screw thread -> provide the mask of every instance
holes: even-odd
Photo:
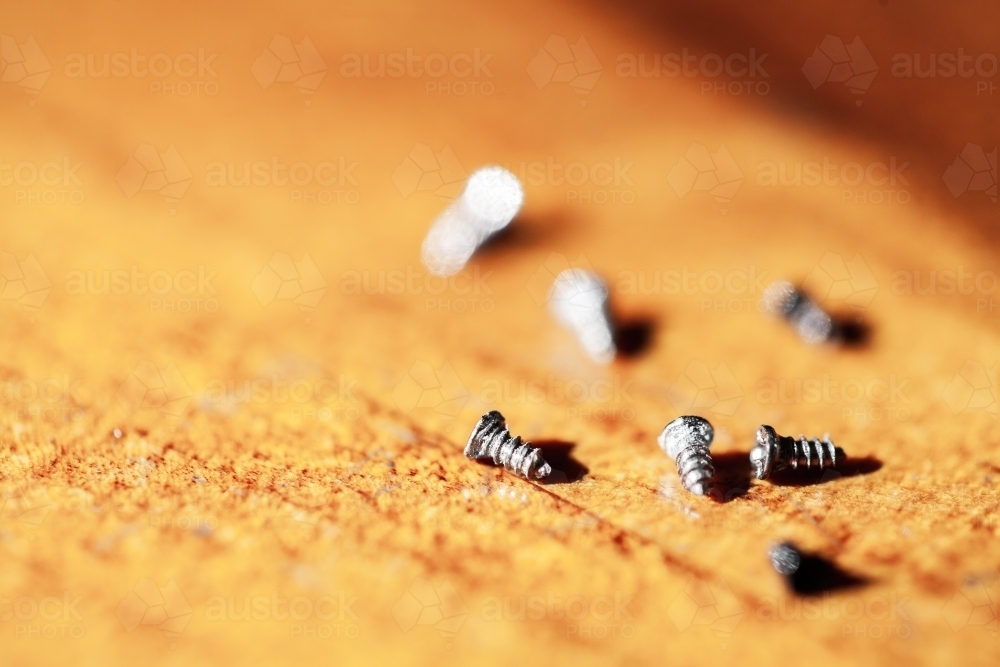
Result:
[[[816,438],[808,439],[801,435],[798,439],[786,438],[790,443],[786,445],[787,449],[779,459],[785,466],[796,469],[802,464],[809,470],[812,466],[815,460],[819,470],[835,466],[838,454],[843,456],[843,451],[836,447],[826,434],[822,440]]]
[[[784,281],[772,283],[765,291],[763,297],[764,307],[771,313],[781,317],[791,324],[801,339],[808,344],[818,344],[829,340],[836,334],[833,318],[811,299],[803,291]]]
[[[685,489],[698,495],[704,495],[710,487],[708,483],[715,472],[708,445],[693,445],[680,452],[675,460],[682,485]]]
[[[465,457],[473,459],[491,459],[497,465],[501,465],[507,471],[529,480],[543,479],[551,473],[551,466],[543,460],[540,449],[532,446],[530,442],[523,442],[520,436],[511,436],[501,412],[491,411],[482,417],[472,433],[464,451]]]

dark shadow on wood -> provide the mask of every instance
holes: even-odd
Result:
[[[752,473],[748,452],[725,452],[711,455],[715,472],[711,490],[709,495],[715,501],[723,504],[744,496],[750,488]]]
[[[815,554],[807,554],[803,553],[800,566],[796,572],[785,577],[787,585],[795,594],[803,596],[813,596],[860,587],[869,583],[867,579],[844,570],[831,561]]]
[[[870,474],[880,469],[883,464],[879,459],[870,456],[859,458],[853,458],[847,457],[839,461],[835,468],[829,468],[821,471],[817,468],[808,469],[804,468],[793,469],[789,468],[772,473],[769,478],[770,483],[780,486],[790,486],[797,487],[824,484],[838,479]]]
[[[656,327],[656,321],[651,316],[638,316],[631,318],[624,318],[618,321],[616,317],[617,326],[614,334],[615,342],[619,356],[628,359],[638,357],[647,351],[651,347]]]
[[[576,447],[575,443],[558,440],[532,440],[532,445],[539,448],[545,461],[552,467],[552,473],[541,482],[546,485],[576,482],[581,479],[589,472],[588,468],[572,456],[572,450]]]

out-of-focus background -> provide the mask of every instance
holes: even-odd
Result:
[[[0,652],[6,664],[438,664],[761,663],[778,659],[824,664],[997,664],[1000,467],[998,417],[998,6],[991,2],[514,2],[8,3],[1,7],[0,158]],[[449,281],[431,276],[420,262],[420,240],[473,169],[501,163],[522,178],[526,205],[510,228]],[[594,365],[550,316],[545,302],[553,276],[567,266],[592,268],[607,279],[628,352],[607,367]],[[751,482],[747,454],[761,422],[789,435],[830,433],[851,457],[820,478]],[[461,448],[479,415],[502,410],[513,431],[542,445],[559,474],[541,486],[462,458]],[[778,278],[798,282],[860,334],[848,347],[809,347],[758,308],[762,289]],[[667,421],[694,412],[714,423],[717,482],[710,498],[685,493],[655,438]],[[767,547],[787,538],[826,564],[814,590],[796,593],[769,567]]]

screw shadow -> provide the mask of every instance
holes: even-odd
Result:
[[[864,349],[870,347],[872,340],[872,328],[869,322],[858,316],[834,315],[833,341],[843,347],[850,349]]]
[[[657,322],[650,316],[638,316],[628,319],[616,320],[616,326],[614,334],[614,340],[619,356],[628,359],[638,357],[647,351],[651,346]]]
[[[823,470],[802,468],[795,469],[789,468],[772,473],[768,481],[778,486],[790,486],[797,487],[824,484],[842,478],[871,474],[882,468],[883,463],[879,459],[869,456],[858,458],[845,458],[839,461],[835,467]]]
[[[812,596],[855,588],[868,584],[868,579],[844,570],[831,561],[818,555],[802,553],[801,562],[797,571],[785,577],[786,583],[793,592],[802,596]]]
[[[505,227],[492,234],[483,241],[476,250],[475,255],[480,258],[498,256],[509,250],[543,246],[569,228],[571,222],[565,214],[557,212],[551,212],[543,215],[519,215]]]
[[[750,488],[752,476],[752,469],[747,452],[733,451],[713,454],[712,459],[715,475],[709,496],[717,502],[725,504],[745,495]]]
[[[540,483],[547,485],[569,483],[575,482],[583,478],[590,471],[586,466],[572,456],[572,450],[576,447],[575,443],[558,440],[532,440],[532,445],[539,448],[545,461],[552,467],[552,473]]]

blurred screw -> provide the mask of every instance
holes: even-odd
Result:
[[[511,437],[504,418],[500,412],[494,410],[486,414],[481,418],[471,434],[464,451],[466,457],[472,459],[491,458],[495,464],[501,465],[508,471],[530,480],[538,480],[547,477],[551,472],[551,466],[543,460],[540,449],[531,446],[531,442],[523,443],[520,436]]]
[[[575,268],[563,271],[556,278],[550,293],[549,302],[550,311],[561,324],[573,332],[590,357],[599,363],[606,364],[613,360],[617,351],[614,339],[614,330],[608,302],[609,291],[603,279],[593,272]]]
[[[658,438],[659,445],[669,457],[675,461],[683,488],[697,495],[705,495],[709,489],[708,483],[714,472],[709,449],[714,437],[714,429],[708,421],[698,416],[681,416],[667,424]]]
[[[770,313],[781,317],[790,323],[804,342],[811,344],[817,344],[828,341],[834,336],[835,328],[833,318],[813,301],[802,291],[785,281],[779,281],[771,284],[764,292],[762,300],[765,308]]]
[[[750,461],[758,479],[765,479],[774,471],[781,470],[790,467],[796,470],[803,462],[808,470],[816,460],[819,470],[836,465],[837,457],[845,458],[844,451],[830,440],[829,434],[825,434],[823,440],[806,438],[800,435],[798,440],[788,436],[779,436],[771,426],[762,425],[757,429],[756,440],[757,444],[750,452]]]
[[[783,542],[773,545],[769,550],[768,555],[775,570],[784,577],[790,577],[798,571],[802,561],[802,554],[791,542]]]
[[[453,275],[461,270],[478,247],[490,236],[509,224],[523,205],[524,193],[520,181],[513,173],[499,166],[488,166],[477,170],[469,178],[462,194],[439,215],[424,240],[421,251],[422,261],[432,274],[444,276]]]

